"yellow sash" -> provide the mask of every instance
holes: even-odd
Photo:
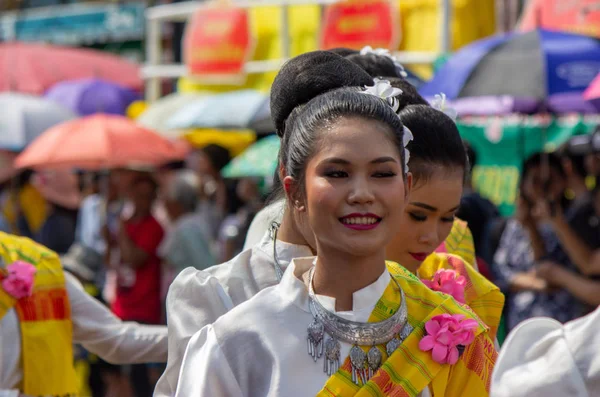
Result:
[[[462,258],[470,265],[476,269],[476,257],[473,236],[466,222],[457,218],[455,218],[450,232],[448,236],[437,251],[456,255]]]
[[[460,305],[450,296],[430,290],[414,275],[402,267],[392,262],[387,262],[388,269],[401,286],[406,296],[408,313],[408,322],[414,327],[414,331],[388,359],[370,380],[361,387],[352,382],[350,373],[351,365],[347,358],[339,371],[329,378],[325,386],[316,396],[322,397],[381,397],[386,396],[415,397],[429,385],[434,397],[474,396],[483,397],[488,395],[492,370],[497,354],[488,335],[488,328],[467,305]],[[434,361],[430,352],[422,352],[417,345],[425,333],[424,329],[425,323],[433,317],[444,313],[461,314],[478,322],[474,342],[466,347],[458,362],[453,365],[442,365]],[[369,319],[371,323],[389,317],[390,302],[395,302],[395,311],[399,305],[394,283],[390,283]]]
[[[498,287],[488,280],[460,257],[451,254],[435,253],[426,258],[417,271],[417,275],[421,279],[431,280],[439,269],[448,269],[453,270],[466,279],[465,294],[465,302],[490,329],[489,334],[490,339],[494,340],[500,323],[504,302],[504,296]]]
[[[17,300],[0,288],[0,319],[14,307],[20,322],[23,371],[23,381],[20,389],[24,394],[34,396],[67,396],[76,395],[78,391],[77,380],[73,364],[71,311],[65,284],[65,279],[59,258],[55,253],[28,239],[0,232],[0,256],[6,265],[19,260],[33,264],[36,268],[33,294],[29,297]]]

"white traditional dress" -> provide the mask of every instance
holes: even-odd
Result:
[[[313,258],[294,259],[286,271],[280,284],[262,291],[249,301],[237,307],[211,325],[206,326],[191,339],[185,355],[177,391],[177,397],[210,396],[274,396],[299,397],[314,396],[323,388],[329,377],[323,370],[322,359],[316,362],[306,352],[307,326],[314,320],[308,305],[308,290],[301,278],[312,266]],[[351,321],[366,322],[391,280],[389,272],[385,270],[375,282],[353,294],[353,311],[336,312],[337,315]],[[335,298],[317,295],[319,302],[329,311],[335,312]],[[352,345],[341,342],[341,359],[348,356]],[[422,396],[430,395],[427,391]]]
[[[177,387],[181,364],[188,342],[192,336],[206,325],[211,324],[234,307],[246,301],[265,288],[275,285],[279,282],[275,269],[274,244],[271,234],[267,232],[259,244],[252,248],[244,251],[228,262],[200,271],[189,267],[180,273],[171,286],[167,298],[167,314],[169,334],[169,348],[167,368],[157,384],[155,396],[174,396]],[[309,247],[290,244],[277,240],[276,249],[278,265],[285,269],[293,258],[312,255]]]

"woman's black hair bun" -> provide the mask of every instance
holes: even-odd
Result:
[[[270,99],[271,115],[278,135],[283,136],[285,129],[285,121],[296,107],[306,104],[312,99],[326,92],[343,87],[360,87],[373,85],[373,78],[359,66],[330,51],[313,51],[298,56],[285,63],[276,77],[271,89]]]

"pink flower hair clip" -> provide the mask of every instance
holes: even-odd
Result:
[[[448,364],[452,365],[456,363],[465,346],[471,344],[474,340],[474,330],[477,326],[477,322],[472,319],[465,319],[465,316],[461,314],[443,314],[432,317],[425,325],[426,334],[419,343],[419,349],[423,351],[432,351],[432,356],[433,360],[441,364]]]
[[[453,270],[448,269],[440,269],[435,274],[432,280],[421,279],[421,281],[432,290],[445,293],[453,296],[455,300],[461,303],[465,304],[465,296],[466,278]]]
[[[36,272],[36,268],[31,264],[24,261],[15,261],[4,269],[0,269],[2,272],[2,279],[1,284],[5,292],[17,299],[20,299],[26,297],[31,296],[33,292],[34,282],[34,276]]]

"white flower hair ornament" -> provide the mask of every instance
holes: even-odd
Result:
[[[374,81],[374,85],[370,87],[365,87],[365,91],[362,92],[368,95],[372,95],[385,100],[396,114],[398,112],[400,104],[396,97],[404,92],[400,89],[392,86],[388,80],[382,80],[375,78]],[[408,127],[404,126],[403,133],[403,140],[405,169],[405,173],[409,172],[408,163],[410,157],[410,153],[406,146],[412,141],[414,137],[412,133]]]
[[[388,80],[381,80],[375,77],[374,81],[374,85],[369,87],[365,86],[365,91],[362,91],[366,94],[375,96],[385,100],[392,108],[394,112],[398,111],[400,104],[396,97],[402,94],[404,92],[400,89],[392,86]]]
[[[435,109],[444,113],[454,121],[456,121],[458,115],[456,109],[447,106],[447,99],[445,93],[441,93],[435,95],[430,105]]]
[[[371,46],[366,46],[360,50],[360,54],[363,55],[374,54],[372,55],[383,56],[389,58],[394,64],[396,71],[398,75],[404,78],[409,77],[404,67],[401,63],[397,61],[396,57],[393,56],[388,49],[382,48],[373,49]]]
[[[404,157],[405,173],[409,173],[409,165],[408,165],[410,157],[410,152],[408,148],[407,147],[410,142],[414,139],[414,137],[411,131],[408,127],[404,125],[403,128],[403,137]]]

